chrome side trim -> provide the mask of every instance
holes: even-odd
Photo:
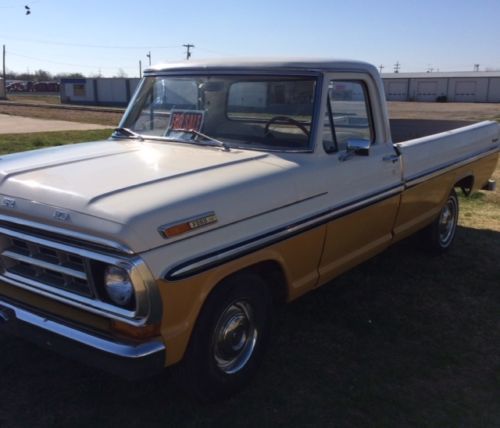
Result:
[[[485,157],[495,153],[499,151],[499,146],[495,146],[474,154],[465,158],[460,159],[451,163],[445,164],[431,170],[429,170],[421,174],[415,175],[411,177],[406,180],[406,188],[413,187],[425,181],[443,174],[452,170],[468,164]]]
[[[236,243],[228,247],[216,252],[203,255],[194,260],[186,261],[175,266],[168,271],[163,276],[171,280],[177,280],[199,272],[204,269],[208,268],[234,258],[241,254],[245,254],[266,246],[286,239],[339,217],[386,199],[402,192],[405,187],[401,184],[378,193],[340,207],[335,207],[313,216],[281,227],[273,231],[242,242]]]
[[[85,332],[46,318],[15,306],[0,299],[0,303],[1,307],[6,307],[14,312],[16,319],[31,325],[58,335],[71,340],[112,355],[130,359],[138,359],[165,350],[165,346],[162,341],[157,339],[149,342],[133,345],[117,342],[94,335]]]
[[[104,249],[113,250],[123,253],[132,255],[135,252],[129,247],[117,242],[103,238],[96,237],[91,235],[49,225],[0,214],[0,221],[1,221],[42,230],[52,233],[82,241],[92,243]]]
[[[131,325],[139,326],[148,323],[153,323],[161,321],[162,311],[161,298],[153,277],[143,260],[138,257],[123,257],[90,251],[85,249],[35,236],[22,232],[0,227],[1,234],[29,241],[51,248],[78,255],[87,259],[118,266],[127,270],[135,291],[136,306],[135,310],[129,310],[92,298],[47,285],[13,273],[2,270],[0,274],[0,279],[10,284],[95,314],[122,321]]]

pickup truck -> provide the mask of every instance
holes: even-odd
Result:
[[[448,250],[455,237],[459,207],[455,188],[467,194],[495,183],[490,178],[498,161],[500,127],[495,121],[465,124],[447,121],[422,124],[389,121],[381,79],[373,65],[351,61],[272,61],[264,62],[188,62],[148,68],[120,124],[108,140],[71,145],[3,156],[0,161],[0,329],[126,377],[150,376],[170,365],[180,385],[201,399],[212,400],[233,393],[250,380],[263,357],[276,305],[293,300],[325,283],[419,230],[432,252]]]

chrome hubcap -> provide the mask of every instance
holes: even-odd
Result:
[[[453,235],[455,229],[456,217],[455,201],[452,199],[450,199],[441,211],[439,223],[439,235],[440,241],[444,246],[450,241]]]
[[[225,373],[230,374],[236,373],[244,367],[252,355],[255,348],[258,333],[254,318],[253,310],[251,305],[244,301],[237,301],[228,306],[219,319],[214,332],[213,355],[218,368]]]

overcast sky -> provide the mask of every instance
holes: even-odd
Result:
[[[153,63],[184,59],[186,42],[194,44],[193,58],[250,57],[279,57],[294,56],[358,59],[385,66],[383,72],[392,71],[397,60],[401,65],[401,72],[436,70],[444,71],[473,70],[474,64],[480,64],[480,69],[500,69],[500,0],[412,0],[307,0],[248,0],[243,2],[222,0],[146,1],[89,0],[85,1],[63,0],[0,0],[0,43],[7,46],[7,69],[19,72],[43,69],[53,72],[81,72],[88,75],[100,73],[107,76],[116,75],[121,68],[130,77],[138,76],[138,61],[148,64],[147,52],[151,51]],[[25,15],[25,4],[31,8],[31,15]]]

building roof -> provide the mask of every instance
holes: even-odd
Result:
[[[472,71],[466,71],[464,72],[429,72],[407,73],[382,73],[381,76],[384,79],[397,79],[420,78],[472,78],[495,77],[500,77],[500,71],[480,71],[476,72]]]

